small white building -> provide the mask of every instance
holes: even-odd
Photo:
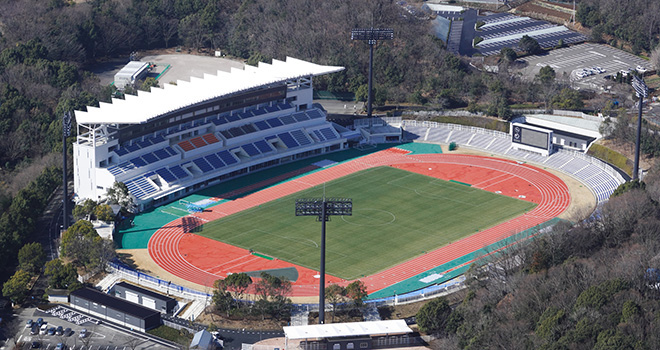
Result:
[[[139,80],[143,80],[147,76],[149,69],[149,63],[136,61],[131,61],[125,66],[117,73],[115,74],[114,81],[114,85],[119,89],[124,89],[126,85],[132,84]]]

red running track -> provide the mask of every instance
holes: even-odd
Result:
[[[555,175],[535,167],[509,160],[469,155],[447,154],[433,154],[411,155],[399,149],[390,149],[375,153],[316,172],[294,180],[256,192],[236,200],[220,204],[203,213],[188,216],[171,222],[156,232],[149,241],[148,250],[155,262],[165,270],[179,277],[194,283],[207,286],[231,273],[290,267],[297,268],[299,279],[293,283],[292,296],[318,296],[318,280],[314,277],[318,272],[276,259],[269,260],[253,256],[246,250],[190,233],[190,226],[218,219],[244,210],[362,170],[378,166],[391,166],[446,180],[452,180],[469,183],[478,188],[529,201],[539,204],[531,212],[425,254],[373,275],[361,278],[371,293],[477,250],[511,235],[549,220],[561,214],[569,205],[570,199],[566,184]],[[350,282],[328,275],[325,282],[345,284]]]

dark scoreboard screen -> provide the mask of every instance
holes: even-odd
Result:
[[[539,148],[544,149],[548,149],[549,145],[549,133],[544,132],[518,126],[514,126],[512,142],[530,146]]]

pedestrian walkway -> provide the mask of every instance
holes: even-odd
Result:
[[[291,316],[290,321],[291,319],[291,326],[301,326],[308,325],[309,323],[309,312],[308,308],[304,307],[294,307],[292,310]]]

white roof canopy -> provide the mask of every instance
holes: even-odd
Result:
[[[232,68],[231,72],[218,71],[216,75],[205,74],[203,78],[192,77],[190,82],[178,80],[177,85],[165,84],[163,88],[152,88],[150,92],[139,91],[137,96],[125,94],[125,100],[113,99],[111,103],[100,102],[100,107],[87,107],[87,112],[81,111],[75,111],[76,121],[80,124],[138,124],[143,123],[153,118],[197,103],[270,84],[286,81],[308,76],[317,76],[341,71],[345,67],[320,65],[287,56],[285,61],[273,59],[272,64],[260,62],[257,67],[253,66],[245,66],[245,70]]]
[[[326,324],[298,326],[289,326],[283,327],[287,339],[309,339],[371,335],[402,334],[414,332],[409,328],[404,320],[388,320],[384,321],[360,322],[348,323]]]

